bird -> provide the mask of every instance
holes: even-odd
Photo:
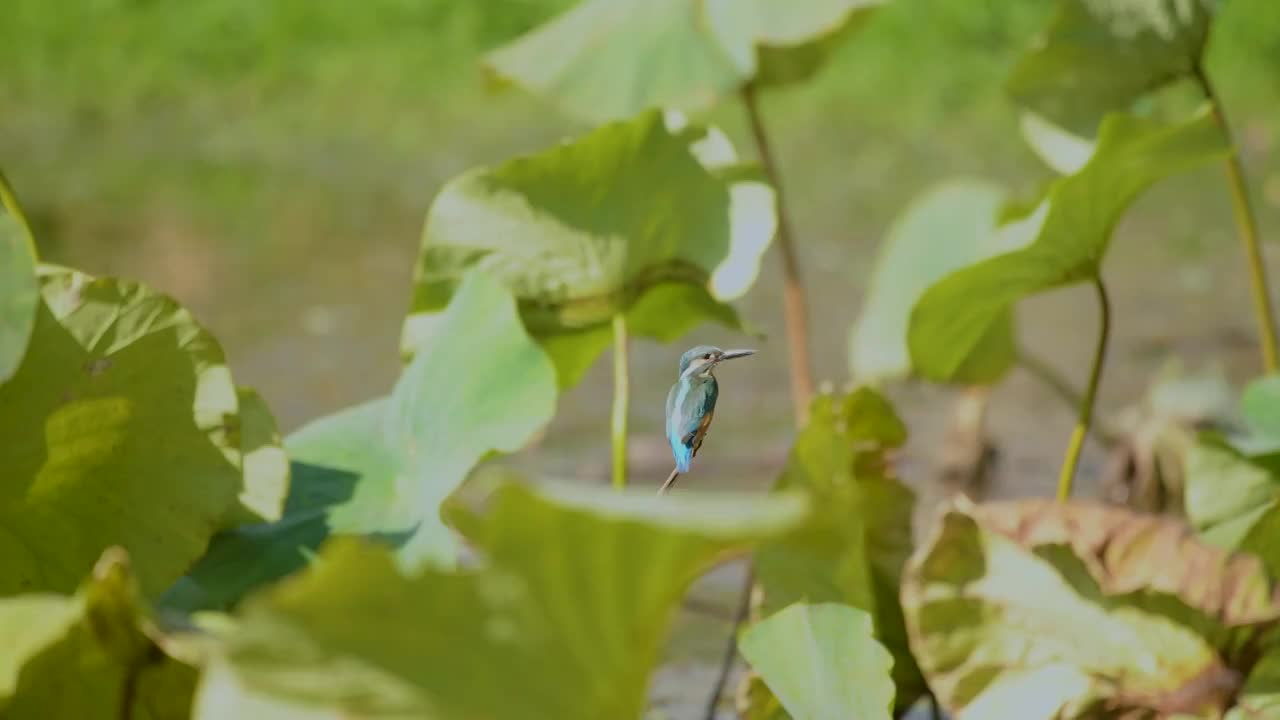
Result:
[[[680,475],[689,471],[691,462],[701,446],[712,420],[718,396],[718,384],[713,372],[720,362],[752,355],[756,351],[749,349],[722,350],[711,345],[697,345],[682,354],[679,364],[679,377],[668,393],[666,405],[666,433],[675,461],[675,467],[657,493],[663,495]]]

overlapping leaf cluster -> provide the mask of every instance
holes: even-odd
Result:
[[[744,329],[730,303],[748,290],[777,226],[773,191],[716,129],[688,123],[670,108],[698,109],[738,91],[805,79],[877,3],[864,0],[806,0],[800,3],[591,0],[489,57],[491,71],[603,125],[554,148],[462,174],[439,192],[426,220],[402,346],[408,362],[388,395],[317,420],[282,440],[263,397],[234,383],[216,340],[176,301],[135,283],[37,264],[33,240],[12,192],[0,177],[0,531],[0,716],[167,718],[638,718],[669,619],[689,583],[714,563],[754,549],[763,602],[739,646],[755,671],[747,717],[885,719],[930,690],[952,711],[968,717],[1264,717],[1280,708],[1280,421],[1280,382],[1264,378],[1245,394],[1246,438],[1203,436],[1187,457],[1187,514],[1194,525],[1088,504],[1032,501],[951,507],[926,545],[912,553],[912,494],[893,473],[888,455],[905,443],[906,430],[883,396],[869,389],[816,398],[774,494],[658,497],[552,485],[503,484],[476,507],[446,502],[484,458],[521,449],[553,416],[557,390],[574,384],[607,345],[617,316],[637,335],[671,341],[706,319]],[[912,374],[944,382],[991,383],[1019,358],[1013,311],[1022,297],[1099,277],[1114,227],[1131,202],[1160,179],[1224,158],[1232,151],[1210,112],[1167,123],[1123,112],[1140,95],[1187,76],[1205,82],[1202,59],[1214,3],[1204,0],[1062,0],[1043,41],[1025,55],[1008,82],[1013,97],[1032,110],[1023,131],[1059,176],[1032,206],[1012,211],[999,188],[976,180],[949,184],[923,197],[892,230],[852,344],[851,363],[860,380]]]
[[[1271,670],[1280,651],[1275,631],[1280,615],[1280,595],[1256,557],[1229,554],[1204,544],[1178,521],[1097,505],[1036,500],[956,507],[945,514],[933,539],[914,557],[902,589],[912,646],[932,689],[948,707],[967,716],[1029,718],[1163,716],[1219,717],[1233,706],[1240,718],[1275,701]]]
[[[777,487],[781,490],[802,490],[812,497],[816,511],[812,520],[788,535],[763,545],[756,555],[756,572],[763,594],[762,613],[770,614],[797,602],[842,604],[868,612],[874,618],[876,637],[892,652],[897,699],[906,708],[923,692],[923,682],[908,649],[898,593],[902,568],[912,550],[912,514],[916,496],[893,473],[885,454],[906,442],[906,428],[882,395],[864,387],[846,395],[820,395],[812,404],[809,424],[798,436]],[[757,690],[751,717],[772,717],[771,701]]]

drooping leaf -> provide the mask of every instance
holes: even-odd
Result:
[[[1261,558],[1274,578],[1280,578],[1280,475],[1276,475],[1280,465],[1276,455],[1250,456],[1233,447],[1221,438],[1206,435],[1187,450],[1185,459],[1186,473],[1185,509],[1188,519],[1206,542],[1224,549],[1252,552]]]
[[[0,650],[0,716],[8,718],[88,718],[125,716],[145,720],[174,720],[187,717],[196,681],[196,670],[167,652],[164,638],[144,609],[126,555],[117,547],[106,551],[90,576],[74,596],[40,593],[0,598],[0,635],[6,639]],[[125,711],[126,697],[133,698]]]
[[[835,44],[860,26],[882,0],[802,0],[781,4],[767,0],[588,0],[486,57],[486,68],[493,74],[549,99],[565,111],[595,123],[627,117],[656,106],[700,111],[752,81],[761,84],[782,84],[805,80],[820,67]]]
[[[320,419],[293,433],[285,443],[292,461],[291,486],[283,517],[275,523],[246,526],[218,537],[209,553],[166,598],[166,605],[187,610],[227,607],[250,589],[300,569],[325,538],[333,534],[372,535],[399,545],[401,560],[411,567],[426,561],[449,567],[456,559],[456,541],[439,516],[439,505],[459,486],[474,465],[490,451],[511,452],[520,448],[554,413],[556,389],[552,363],[524,331],[510,293],[483,272],[466,276],[443,316],[438,340],[414,357],[389,396]]]
[[[755,174],[733,165],[731,145],[718,131],[679,125],[679,119],[649,111],[631,120],[607,125],[568,143],[491,168],[477,168],[447,183],[429,209],[415,274],[413,303],[401,341],[406,355],[434,342],[440,314],[469,268],[481,268],[499,278],[516,296],[525,326],[554,358],[561,386],[571,386],[610,342],[612,316],[626,312],[631,334],[662,339],[676,338],[705,319],[741,328],[737,315],[725,301],[741,296],[752,285],[776,225],[772,192]]]
[[[1056,123],[1074,131],[1090,135],[1103,115],[1114,110],[1126,110],[1138,97],[1192,74],[1200,63],[1217,0],[1058,0],[1054,16],[1044,33],[1019,60],[1006,84],[1014,98]]]
[[[849,605],[873,614],[878,639],[894,654],[894,679],[902,706],[908,706],[924,691],[923,681],[910,655],[898,593],[902,569],[912,550],[912,517],[915,495],[888,470],[884,452],[905,442],[906,429],[885,398],[868,388],[860,388],[845,396],[820,395],[812,403],[809,423],[798,435],[777,488],[808,493],[816,510],[806,524],[783,536],[763,544],[756,554],[755,572],[763,592],[762,612],[770,613],[798,602],[829,602]],[[775,717],[767,694],[756,688],[750,718]]]
[[[945,182],[916,198],[891,227],[879,251],[862,311],[855,323],[849,345],[851,373],[860,381],[869,382],[905,377],[913,372],[907,342],[910,311],[927,288],[952,272],[998,252],[1010,249],[997,244],[997,212],[1006,198],[1003,189],[984,181],[964,179]],[[965,363],[974,370],[969,380],[979,383],[996,379],[1014,364],[1016,353],[1011,313],[1007,313]]]
[[[1035,241],[1025,248],[993,257],[948,275],[926,291],[912,311],[907,341],[913,365],[919,374],[934,381],[957,381],[966,363],[1000,325],[1018,300],[1033,294],[1098,277],[1112,231],[1125,209],[1139,194],[1159,180],[1225,157],[1232,151],[1206,109],[1184,123],[1166,125],[1125,115],[1111,115],[1103,122],[1096,151],[1083,170],[1055,181],[1046,197],[1047,209]]]
[[[890,675],[893,658],[873,637],[872,616],[860,610],[836,603],[809,604],[796,603],[746,629],[738,642],[742,653],[794,720],[822,720],[828,718],[841,718],[849,720],[889,720],[894,698],[894,688]]]
[[[1122,716],[1125,711],[1204,716],[1227,707],[1236,675],[1248,673],[1253,655],[1239,649],[1259,640],[1280,619],[1280,598],[1256,558],[1228,554],[1199,542],[1180,522],[1101,505],[1034,500],[952,508],[943,517],[937,533],[913,558],[904,581],[903,598],[914,652],[938,697],[953,711],[974,717],[995,717],[1015,706],[1024,719],[1086,716],[1103,707]]]
[[[0,596],[41,590],[67,592],[74,590],[108,545],[123,545],[135,560],[140,586],[149,597],[169,586],[203,553],[211,536],[233,508],[241,488],[236,392],[217,342],[175,301],[137,284],[108,278],[94,279],[76,272],[50,268],[41,277],[42,298],[30,347],[17,373],[0,390],[0,464],[4,477],[0,492]]]
[[[34,242],[21,211],[4,175],[0,172],[0,384],[7,380],[16,372],[25,353],[35,322],[39,294],[36,276],[36,255]]]
[[[247,602],[240,626],[228,642],[226,656],[238,682],[262,696],[287,698],[365,718],[415,713],[419,716],[582,720],[637,717],[644,704],[648,676],[658,656],[667,623],[690,582],[716,561],[803,521],[806,504],[797,496],[683,494],[661,499],[641,490],[620,494],[604,488],[553,486],[537,490],[510,483],[499,488],[481,515],[461,510],[455,521],[484,558],[479,568],[449,572],[430,569],[405,577],[385,549],[349,540],[333,542],[323,550],[312,569]],[[226,717],[202,712],[201,720]]]

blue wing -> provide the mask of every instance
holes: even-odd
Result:
[[[718,388],[714,380],[699,382],[679,382],[671,388],[667,400],[667,411],[666,434],[674,456],[677,472],[688,473],[691,461],[699,448],[712,419],[718,394]]]

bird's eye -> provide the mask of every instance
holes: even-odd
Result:
[[[705,353],[707,354],[702,355],[702,359],[707,360],[711,359],[711,357],[712,357],[710,353]]]

